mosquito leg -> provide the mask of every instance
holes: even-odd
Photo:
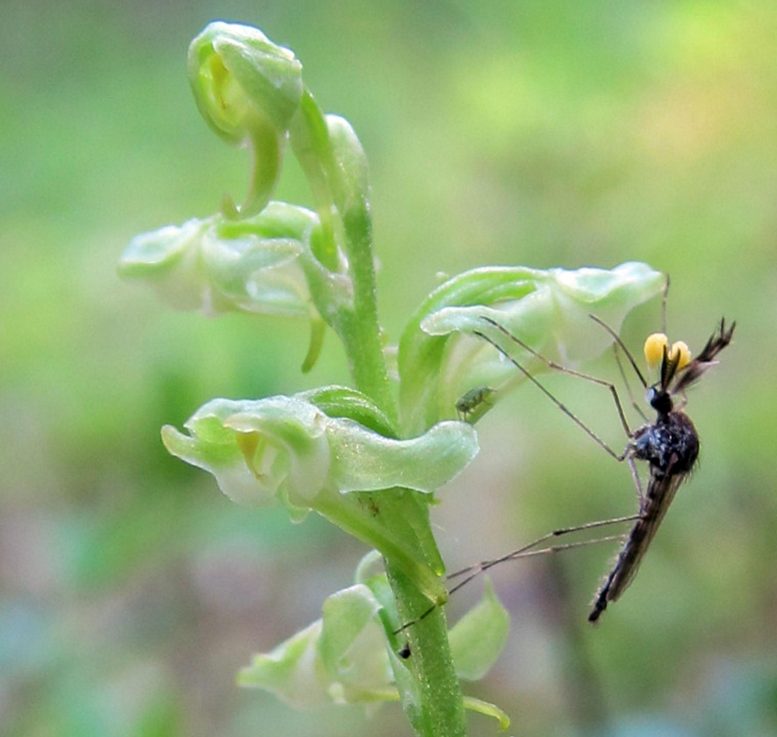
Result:
[[[500,563],[523,557],[529,552],[551,539],[585,530],[589,530],[635,520],[640,519],[640,514],[635,514],[591,522],[553,530],[525,545],[504,555],[494,559],[481,562],[456,571],[447,576],[448,580],[454,579],[471,572],[478,574]]]
[[[608,542],[624,540],[624,533],[570,543],[554,545],[520,552],[514,551],[511,555],[491,561],[485,561],[474,569],[471,573],[461,580],[448,591],[450,596],[482,573],[499,563],[535,556],[555,553],[576,548]],[[639,519],[638,515],[626,519]]]
[[[580,427],[601,447],[611,456],[621,463],[625,458],[625,454],[618,454],[601,438],[591,429],[584,423],[539,382],[532,374],[513,358],[506,350],[487,335],[478,331],[474,331],[473,334],[479,337],[492,345],[501,354],[517,368],[554,403],[562,411]]]
[[[622,539],[623,535],[615,535],[564,544],[547,546],[542,548],[538,547],[552,538],[580,531],[592,529],[640,519],[641,515],[637,514],[591,522],[566,528],[556,529],[505,555],[464,568],[448,575],[447,580],[462,578],[447,592],[450,596],[482,573],[500,563],[532,556],[555,553],[570,549]],[[416,618],[404,624],[392,633],[396,635],[426,618],[437,608],[438,604],[433,604]]]
[[[641,407],[634,397],[630,384],[626,376],[619,352],[617,343],[613,343],[613,351],[618,369],[629,398],[632,407],[641,417],[645,422],[649,422],[649,419],[642,409]]]
[[[608,325],[602,320],[595,315],[589,313],[589,317],[603,328],[612,337],[615,342],[623,351],[626,356],[644,388],[647,388],[648,385],[633,356],[623,342],[619,335]]]
[[[511,560],[514,560],[555,553],[563,551],[607,542],[618,541],[622,541],[627,533],[622,533],[568,543],[563,543],[530,550],[514,556]],[[640,519],[639,515],[635,515],[635,519]],[[457,583],[457,587],[461,585]]]
[[[626,458],[636,490],[639,505],[639,509],[642,510],[645,498],[638,472],[633,457],[628,454]]]
[[[632,433],[625,416],[622,404],[616,387],[610,382],[564,366],[544,356],[509,331],[496,321],[483,315],[482,319],[496,328],[512,341],[544,363],[547,367],[607,388],[611,393],[619,418],[627,436],[631,437]]]

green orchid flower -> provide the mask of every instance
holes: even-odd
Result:
[[[405,659],[392,650],[390,628],[396,624],[396,609],[384,574],[375,574],[326,598],[322,608],[322,617],[275,647],[271,652],[255,655],[250,665],[239,672],[238,685],[269,691],[288,704],[301,709],[313,709],[329,704],[361,704],[366,706],[400,700],[397,682],[412,684],[412,652]],[[454,663],[459,677],[465,680],[477,680],[483,677],[496,661],[506,642],[509,629],[509,616],[488,582],[482,599],[453,626],[449,633]],[[489,703],[465,697],[465,707],[497,719],[504,729],[510,721],[501,710]]]
[[[456,416],[457,401],[471,393],[522,381],[524,377],[490,345],[472,333],[490,333],[503,342],[504,338],[489,320],[497,324],[543,355],[570,367],[597,357],[612,343],[612,337],[589,318],[594,313],[617,332],[624,318],[633,308],[658,294],[665,284],[665,276],[644,264],[632,262],[608,270],[595,268],[538,270],[521,267],[490,267],[469,271],[450,279],[431,294],[416,312],[403,334],[399,349],[400,394],[404,429],[415,432],[444,418]],[[510,345],[511,352],[533,369],[545,368],[516,345]]]
[[[234,222],[219,214],[203,219],[192,219],[180,226],[169,226],[136,236],[127,247],[120,261],[119,270],[123,276],[143,279],[158,290],[163,299],[181,309],[199,309],[207,314],[235,311],[297,317],[316,314],[305,274],[305,262],[310,260],[310,243],[318,236],[318,220],[315,214],[303,208],[280,202],[271,202],[259,216]]]
[[[162,299],[177,308],[201,311],[209,315],[238,311],[248,313],[308,318],[311,330],[310,347],[302,371],[310,370],[321,348],[324,320],[331,322],[342,305],[349,305],[353,289],[347,273],[326,269],[313,254],[321,238],[321,228],[316,214],[304,208],[281,202],[270,202],[259,215],[241,220],[231,220],[220,213],[204,219],[193,219],[180,226],[169,226],[136,236],[125,249],[119,264],[119,273],[124,277],[140,279],[154,287]]]
[[[254,661],[239,677],[242,684],[268,689],[294,706],[400,701],[415,732],[422,737],[465,737],[465,706],[496,717],[504,727],[507,717],[493,705],[462,697],[460,679],[480,679],[500,652],[507,634],[507,615],[489,587],[478,605],[449,630],[446,619],[444,566],[433,533],[429,510],[440,489],[464,469],[479,451],[472,423],[523,375],[480,334],[507,348],[510,335],[553,360],[570,366],[594,358],[611,344],[613,337],[588,318],[592,312],[617,331],[628,311],[660,292],[665,277],[642,263],[626,263],[613,269],[541,270],[519,267],[487,267],[448,279],[421,304],[403,332],[398,350],[397,383],[387,368],[383,330],[378,319],[367,154],[346,119],[326,114],[303,83],[301,65],[291,51],[273,43],[256,28],[214,21],[191,42],[188,58],[189,77],[197,106],[210,127],[229,143],[247,147],[253,160],[249,192],[239,207],[226,197],[218,214],[136,236],[124,251],[120,273],[147,281],[175,306],[215,314],[233,311],[308,318],[311,326],[311,345],[302,369],[312,368],[327,324],[341,341],[354,388],[327,386],[297,394],[248,400],[212,399],[193,414],[182,431],[166,425],[161,433],[168,452],[212,474],[224,495],[244,505],[282,504],[295,522],[314,511],[376,550],[383,560],[383,572],[369,576],[363,563],[355,585],[326,598],[321,619]],[[310,190],[312,210],[272,200],[287,141]],[[510,343],[510,353],[534,371],[535,356]]]
[[[259,505],[277,501],[285,506],[294,520],[301,520],[310,511],[315,511],[372,546],[401,567],[433,601],[444,601],[446,595],[437,571],[419,560],[407,531],[419,522],[403,499],[408,494],[431,495],[465,468],[479,451],[475,432],[467,423],[447,421],[438,424],[419,437],[400,440],[377,430],[390,431],[390,423],[366,397],[348,388],[330,387],[292,396],[278,396],[257,400],[214,399],[203,406],[184,424],[188,435],[168,425],[162,429],[163,442],[170,453],[213,474],[222,492],[238,504]],[[364,496],[369,492],[384,492],[380,495]]]

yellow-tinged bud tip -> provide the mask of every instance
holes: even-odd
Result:
[[[653,333],[645,341],[643,350],[646,362],[651,369],[660,365],[664,355],[664,351],[668,346],[668,339],[666,335],[662,333]]]

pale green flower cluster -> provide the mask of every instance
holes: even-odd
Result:
[[[482,601],[449,632],[440,606],[445,603],[444,568],[432,532],[428,509],[440,490],[472,461],[479,449],[472,416],[456,419],[460,398],[482,394],[494,402],[523,376],[481,334],[502,345],[508,332],[533,350],[569,365],[593,359],[609,346],[613,338],[589,319],[592,312],[617,331],[628,312],[662,290],[663,276],[642,263],[626,263],[613,269],[541,270],[509,266],[475,269],[449,279],[426,298],[408,321],[398,346],[398,381],[391,381],[385,364],[383,334],[377,319],[367,163],[361,144],[345,119],[323,114],[302,80],[302,67],[291,51],[273,44],[257,29],[217,21],[195,38],[189,50],[189,75],[198,108],[210,126],[228,142],[248,147],[252,158],[249,193],[240,207],[226,199],[216,214],[137,236],[127,247],[120,264],[121,274],[147,282],[173,305],[214,315],[232,311],[307,318],[311,325],[311,347],[303,368],[314,363],[325,324],[341,339],[356,389],[331,385],[303,393],[244,400],[215,399],[200,407],[185,424],[185,433],[167,425],[161,433],[168,452],[212,474],[223,493],[238,504],[280,503],[296,522],[313,510],[381,553],[387,575],[359,576],[356,584],[325,599],[322,617],[241,672],[241,684],[262,687],[297,706],[400,700],[417,733],[428,737],[463,736],[463,704],[506,721],[497,707],[462,698],[458,678],[479,679],[498,656],[507,634],[507,614],[489,588]],[[298,161],[313,193],[313,209],[271,200],[287,144]],[[432,613],[416,627],[400,630],[402,625],[425,610]],[[531,367],[533,355],[505,345]]]

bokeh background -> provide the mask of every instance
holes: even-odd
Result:
[[[499,704],[514,717],[510,734],[716,737],[777,735],[777,504],[775,462],[777,271],[777,8],[772,2],[550,0],[507,2],[309,2],[302,0],[103,3],[4,2],[0,30],[0,665],[0,732],[11,737],[241,737],[245,735],[409,735],[398,706],[388,705],[369,718],[358,707],[297,714],[264,693],[236,689],[235,670],[318,616],[322,598],[349,583],[363,547],[316,518],[294,527],[279,510],[246,511],[228,503],[210,477],[165,455],[158,427],[182,420],[212,396],[260,397],[348,379],[331,334],[322,360],[307,377],[297,371],[306,349],[306,325],[235,316],[215,320],[170,311],[140,287],[118,281],[114,263],[132,234],[214,211],[225,191],[240,197],[247,178],[245,157],[215,138],[196,114],[184,72],[187,43],[213,17],[251,22],[296,51],[305,66],[305,79],[325,109],[349,117],[371,160],[382,318],[394,341],[411,309],[445,275],[486,263],[576,267],[644,260],[673,275],[668,325],[698,350],[722,313],[739,321],[735,344],[689,400],[703,443],[701,466],[678,498],[633,589],[592,628],[585,621],[589,599],[613,553],[605,548],[513,565],[495,573],[497,590],[514,616],[509,646],[491,675],[468,691]],[[435,519],[451,567],[496,554],[557,526],[632,512],[635,502],[628,475],[544,400],[525,386],[480,423],[482,452],[474,465],[445,491]],[[606,393],[562,377],[548,380],[552,388],[617,446],[622,442]],[[630,318],[623,336],[634,346],[658,323],[660,306],[653,302]],[[278,195],[302,203],[310,201],[301,178],[291,165]],[[472,735],[494,735],[494,722],[473,715]],[[449,606],[454,618],[477,592],[477,585]],[[607,372],[612,364],[607,356],[591,370]]]

